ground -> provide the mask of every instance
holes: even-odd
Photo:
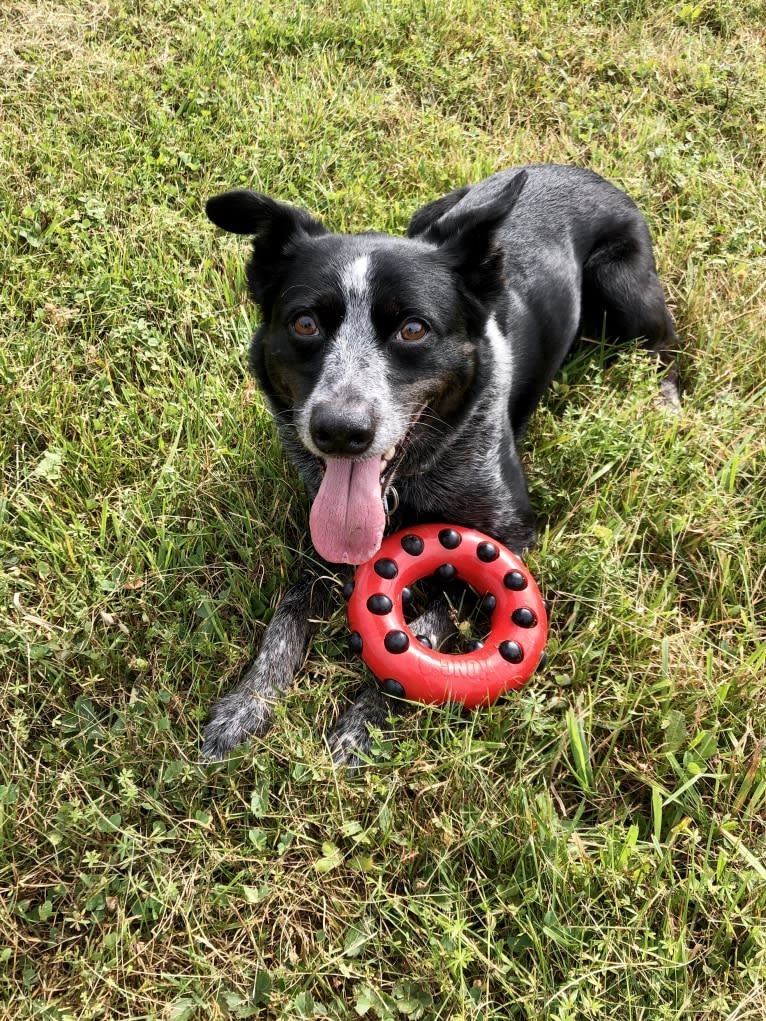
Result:
[[[766,287],[766,15],[755,0],[670,3],[647,0],[333,0],[6,2],[0,11],[0,720],[0,1019],[25,1019],[356,1018],[759,1021],[766,1013],[765,665],[766,571]],[[244,302],[243,242],[216,232],[203,216],[204,198],[228,186],[250,185],[311,209],[336,230],[402,230],[418,204],[507,165],[548,160],[588,165],[628,189],[647,217],[682,342],[685,391],[680,415],[658,405],[654,369],[637,350],[611,352],[591,342],[568,366],[533,422],[525,454],[542,533],[529,565],[555,604],[548,667],[521,692],[489,711],[421,710],[358,776],[333,770],[321,735],[358,687],[359,666],[346,652],[343,606],[326,623],[272,732],[219,766],[199,763],[200,729],[210,702],[240,675],[294,570],[306,523],[306,503],[244,365],[253,312]]]

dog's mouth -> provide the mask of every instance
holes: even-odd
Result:
[[[405,455],[414,423],[413,422],[403,439],[384,454],[381,460],[380,484],[381,488],[381,496],[384,506],[388,506],[387,496],[391,489],[397,470]]]
[[[380,547],[386,526],[386,515],[394,492],[392,486],[397,470],[405,456],[414,426],[423,412],[424,406],[414,416],[403,438],[382,455],[358,461],[341,458],[329,458],[323,461],[324,472],[318,493],[312,505],[309,519],[312,542],[318,553],[328,562],[360,564],[370,559]]]

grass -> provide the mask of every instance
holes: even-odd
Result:
[[[0,317],[0,1019],[43,1019],[329,1018],[590,1021],[745,1021],[766,1015],[766,641],[766,381],[766,241],[766,18],[755,0],[658,3],[651,0],[443,0],[187,3],[174,0],[10,0],[0,11]],[[346,655],[342,607],[324,626],[273,732],[218,767],[196,761],[206,706],[239,675],[294,570],[305,526],[305,501],[243,364],[252,313],[243,300],[242,243],[216,234],[201,213],[204,198],[225,186],[252,185],[312,209],[338,230],[401,229],[418,203],[512,163],[545,160],[585,163],[629,189],[647,216],[684,345],[684,412],[674,418],[656,406],[654,372],[638,351],[609,352],[594,344],[571,360],[533,424],[526,453],[542,534],[530,566],[556,605],[548,668],[509,701],[467,718],[450,709],[420,711],[396,744],[381,740],[376,763],[356,779],[332,770],[320,735],[357,687],[357,668]]]

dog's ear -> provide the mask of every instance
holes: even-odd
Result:
[[[254,235],[252,259],[248,267],[248,277],[253,298],[259,304],[263,304],[273,284],[280,262],[291,244],[301,235],[316,236],[327,233],[326,228],[308,212],[247,189],[234,189],[210,198],[205,205],[206,213],[211,221],[225,231],[243,235]]]
[[[502,182],[484,202],[476,205],[462,199],[472,190],[460,190],[418,211],[413,218],[408,232],[438,245],[443,255],[447,256],[454,270],[462,277],[469,292],[485,302],[490,302],[502,288],[503,255],[495,242],[495,233],[500,223],[511,211],[518,200],[527,179],[527,172],[522,170],[506,181]]]
[[[471,185],[466,185],[442,197],[431,202],[420,208],[412,215],[407,228],[407,236],[411,238],[425,235],[428,230],[460,201],[470,189]]]
[[[275,200],[263,194],[246,189],[234,189],[210,198],[206,204],[206,213],[211,221],[225,231],[246,235],[264,235],[272,234],[287,237],[297,230],[310,234],[326,233],[324,226],[306,211]]]

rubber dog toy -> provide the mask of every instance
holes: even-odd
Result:
[[[547,611],[537,586],[521,559],[499,543],[477,531],[449,525],[429,524],[398,532],[386,538],[375,556],[358,568],[354,580],[344,587],[352,633],[350,643],[389,694],[430,704],[456,701],[468,708],[490,705],[502,694],[525,684],[541,661],[547,636]],[[432,573],[446,582],[456,577],[471,586],[482,598],[483,608],[491,613],[491,629],[484,642],[474,642],[464,654],[443,654],[430,648],[425,637],[415,635],[404,620],[404,606],[411,597],[410,586]]]

